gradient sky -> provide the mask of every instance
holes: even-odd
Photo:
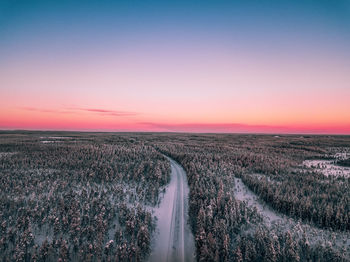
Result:
[[[205,1],[56,1],[0,0],[0,129],[89,130],[112,131],[169,131],[214,132],[328,133],[350,134],[350,1],[297,0]]]

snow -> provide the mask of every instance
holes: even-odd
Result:
[[[174,203],[175,194],[176,186],[177,179],[172,175],[170,183],[167,188],[162,200],[160,204],[157,208],[154,208],[154,214],[157,219],[156,238],[154,249],[157,253],[157,258],[160,261],[167,261],[168,246],[170,241],[170,237],[169,230],[171,227],[172,214]],[[155,251],[150,257],[153,258]]]
[[[56,141],[52,140],[54,141],[47,140],[43,140],[39,142],[46,144],[47,143],[58,143],[63,141]]]
[[[171,180],[167,188],[159,205],[152,210],[157,219],[156,231],[152,240],[152,251],[148,261],[194,261],[194,239],[188,224],[188,196],[189,190],[185,173],[183,169],[174,161],[168,158],[171,163]]]
[[[330,176],[336,176],[334,177],[342,176],[346,178],[350,178],[350,168],[341,166],[335,164],[335,161],[331,160],[306,160],[303,162],[303,166],[313,169],[316,171],[321,173],[327,177]],[[337,157],[342,157],[345,155],[340,155]]]
[[[255,207],[260,214],[263,218],[265,225],[278,232],[285,232],[289,230],[294,232],[298,232],[299,239],[303,238],[302,237],[303,233],[306,233],[309,241],[311,245],[318,243],[326,245],[330,239],[334,239],[333,244],[340,248],[344,248],[344,251],[348,254],[350,254],[350,232],[336,232],[331,230],[321,229],[312,225],[298,221],[285,215],[279,213],[275,211],[271,208],[253,192],[246,186],[240,178],[235,178],[235,186],[234,190],[235,198],[241,201],[245,201],[249,207]]]
[[[68,137],[56,136],[52,136],[44,137],[46,136],[41,136],[40,139],[71,139],[74,137]]]
[[[70,139],[73,137],[67,137],[55,136],[51,136],[47,138],[54,139]]]
[[[235,195],[235,199],[242,201],[246,201],[249,207],[255,207],[259,213],[263,216],[264,220],[267,224],[270,224],[275,222],[279,220],[284,220],[283,216],[278,214],[268,206],[264,202],[259,199],[260,198],[246,186],[244,184],[240,178],[235,178],[235,187],[234,191]]]
[[[46,140],[41,140],[40,142],[45,144],[48,143],[55,143],[64,142],[61,140],[73,139],[73,137],[66,137],[56,136],[52,136],[44,137],[46,136],[41,136],[40,139],[44,139]]]
[[[0,158],[3,157],[5,157],[13,155],[17,153],[18,152],[0,152]]]
[[[338,160],[343,160],[348,159],[350,158],[350,154],[347,150],[343,152],[339,152],[334,155],[334,159],[335,158]]]
[[[35,226],[34,229],[34,243],[37,245],[41,246],[44,241],[47,240],[48,242],[52,242],[54,234],[53,231],[52,227],[47,223],[45,223],[40,229]]]

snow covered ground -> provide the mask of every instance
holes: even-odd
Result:
[[[282,220],[284,219],[282,215],[278,214],[272,209],[263,201],[259,199],[259,197],[246,186],[245,185],[240,178],[235,178],[235,190],[234,188],[235,195],[235,199],[242,201],[246,201],[249,207],[255,207],[259,213],[263,216],[265,222],[269,225],[272,225],[270,224],[278,221],[278,220]]]
[[[338,177],[339,176],[343,176],[346,178],[350,177],[350,167],[345,167],[337,165],[334,160],[306,160],[303,162],[303,166],[310,168],[316,171],[321,173],[326,176],[334,176]]]
[[[51,140],[53,141],[49,140],[43,140],[40,142],[45,144],[48,143],[58,143],[63,141],[59,141]]]
[[[0,152],[0,158],[3,157],[11,156],[12,155],[16,154],[16,152]]]
[[[45,144],[50,143],[58,143],[62,142],[66,140],[71,141],[75,141],[73,137],[68,137],[54,136],[50,136],[44,137],[46,136],[41,136],[40,139],[45,139],[40,141],[40,142]]]
[[[46,137],[44,136],[39,137],[42,139],[47,139],[45,138],[50,139],[71,139],[74,137],[70,137],[66,136],[68,137],[56,136],[50,136]]]
[[[156,231],[152,243],[152,250],[149,261],[194,261],[194,257],[195,249],[193,236],[188,223],[188,196],[189,190],[187,182],[186,174],[182,167],[170,158],[168,158],[171,164],[171,180],[168,186],[159,206],[154,209],[154,214],[157,218],[157,222]]]
[[[270,207],[253,192],[244,184],[240,178],[235,178],[235,185],[234,192],[236,200],[245,201],[249,207],[255,207],[262,216],[265,224],[267,226],[276,232],[285,232],[288,230],[298,233],[300,240],[305,232],[309,240],[310,244],[320,243],[320,241],[324,241],[323,245],[334,245],[338,247],[336,248],[342,249],[348,254],[350,254],[350,232],[336,232],[329,230],[321,229],[307,223],[301,222],[287,216],[279,213],[274,210]]]

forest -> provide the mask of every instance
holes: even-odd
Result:
[[[0,256],[3,261],[94,261],[111,260],[117,257],[119,261],[140,261],[148,254],[150,246],[150,237],[154,228],[155,220],[145,206],[157,204],[160,189],[169,182],[169,162],[152,148],[141,143],[134,144],[132,139],[118,136],[112,137],[86,135],[62,139],[62,137],[42,137],[34,135],[1,135],[0,154],[0,190],[1,194],[0,213]]]
[[[181,137],[175,134],[169,143],[168,137],[157,143],[158,149],[180,162],[184,167],[189,177],[190,195],[190,212],[191,224],[196,242],[196,255],[198,261],[345,261],[349,259],[350,244],[349,240],[350,210],[350,178],[325,176],[311,169],[304,168],[302,164],[305,159],[329,159],[337,153],[341,152],[346,155],[349,150],[350,142],[349,137],[327,137],[313,136],[309,137],[249,135],[185,135]],[[234,186],[234,177],[238,177],[257,195],[277,212],[289,216],[283,222],[284,226],[278,225],[267,226],[256,209],[252,209],[243,202],[235,200],[235,194],[231,191]],[[289,222],[289,217],[295,218],[296,223]]]
[[[166,157],[176,160],[186,171],[189,188],[188,202],[189,208],[188,217],[195,244],[194,257],[196,261],[350,261],[350,178],[347,172],[350,155],[350,136],[342,136],[223,134],[135,133],[23,132],[3,132],[0,136],[0,258],[4,261],[147,261],[152,250],[152,241],[156,236],[157,219],[151,210],[161,202],[171,178],[170,164]]]

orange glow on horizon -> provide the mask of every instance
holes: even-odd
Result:
[[[254,124],[227,122],[182,122],[160,121],[156,122],[143,116],[133,115],[128,115],[128,112],[118,112],[106,110],[90,109],[94,111],[69,109],[70,111],[57,112],[48,110],[37,111],[31,108],[27,109],[12,110],[11,112],[2,111],[0,114],[0,129],[7,129],[40,130],[63,130],[86,131],[135,131],[158,132],[208,132],[213,133],[217,132],[232,133],[304,133],[327,134],[350,134],[350,120],[348,123],[336,122],[325,124],[321,122],[317,123],[304,123],[292,122],[274,125],[267,123]],[[115,114],[123,114],[120,116]]]

